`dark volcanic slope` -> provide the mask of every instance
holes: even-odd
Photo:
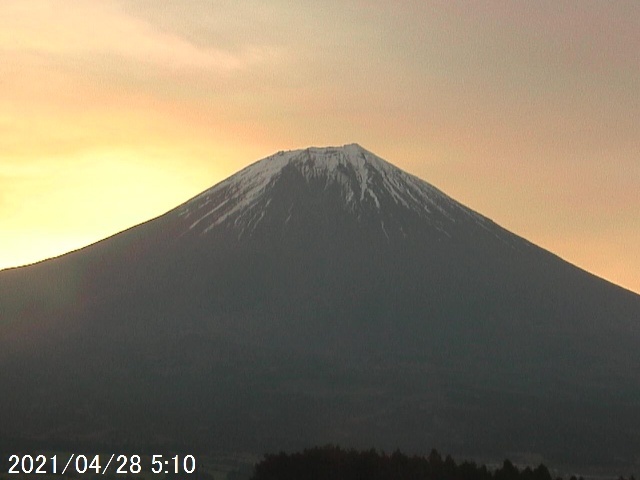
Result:
[[[420,451],[436,446],[460,454],[496,455],[540,454],[550,461],[583,464],[634,463],[640,453],[640,297],[568,264],[466,208],[423,181],[400,170],[355,144],[342,147],[282,152],[254,164],[165,215],[82,250],[40,264],[0,272],[0,422],[6,440],[147,445],[181,443],[190,448],[226,448],[262,451],[324,443]]]

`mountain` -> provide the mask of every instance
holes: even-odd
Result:
[[[281,152],[257,162],[160,217],[78,251],[34,265],[0,272],[0,441],[6,445],[72,445],[166,447],[199,450],[276,451],[327,443],[424,453],[434,447],[460,455],[482,458],[543,459],[553,464],[638,466],[640,450],[640,297],[588,273],[504,229],[425,182],[355,145]]]

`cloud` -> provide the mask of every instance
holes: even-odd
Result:
[[[232,71],[249,67],[273,57],[276,53],[273,48],[247,44],[241,49],[233,52],[210,46],[199,46],[176,34],[162,31],[142,19],[128,15],[109,2],[88,1],[78,2],[67,0],[24,0],[19,2],[3,2],[0,6],[0,51],[9,52],[35,53],[59,56],[114,55],[124,59],[154,64],[171,69],[192,68],[221,71]]]

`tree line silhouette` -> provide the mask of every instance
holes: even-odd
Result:
[[[439,452],[434,448],[428,456],[408,456],[397,450],[390,455],[375,450],[361,451],[343,449],[338,446],[329,445],[322,447],[316,447],[292,454],[282,452],[278,454],[269,454],[256,466],[252,480],[478,480],[554,480],[548,468],[543,463],[535,468],[527,467],[520,469],[509,460],[505,460],[502,466],[492,471],[484,465],[478,467],[477,463],[465,461],[458,465],[449,454],[443,459]],[[573,476],[569,480],[584,480]],[[635,480],[632,475],[628,480]]]

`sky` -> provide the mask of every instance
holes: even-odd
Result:
[[[248,164],[280,150],[356,143],[417,176],[505,227],[582,268],[636,292],[640,292],[640,2],[587,0],[489,1],[426,0],[269,0],[0,0],[0,268],[26,264],[77,249],[170,210]]]

